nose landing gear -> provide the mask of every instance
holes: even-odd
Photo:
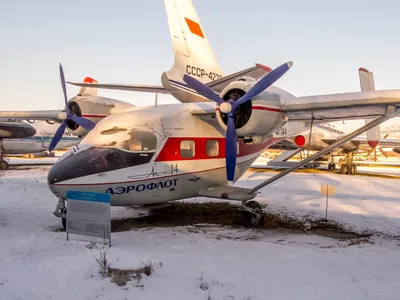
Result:
[[[67,208],[65,204],[65,200],[61,198],[59,198],[59,200],[57,204],[54,212],[53,213],[56,217],[60,217],[62,220],[62,225],[65,231],[66,229],[66,220]]]

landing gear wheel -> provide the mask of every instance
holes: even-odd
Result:
[[[0,158],[0,170],[7,170],[9,168],[9,164],[7,163],[8,162]]]
[[[245,207],[242,211],[242,216],[241,221],[242,225],[250,227],[258,227],[263,223],[265,214],[264,213],[260,204],[256,201],[251,200],[244,204]]]
[[[331,169],[334,170],[336,169],[336,164],[331,162],[328,164],[328,169],[331,170]]]
[[[350,164],[348,168],[348,174],[351,175],[355,175],[357,172],[357,166],[354,164]]]
[[[356,165],[352,163],[350,164],[342,164],[340,171],[340,175],[341,174],[355,175],[357,172],[357,165]]]

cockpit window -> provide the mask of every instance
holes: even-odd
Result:
[[[144,153],[155,152],[157,145],[157,139],[156,135],[152,132],[140,129],[134,129],[129,133],[124,130],[115,127],[101,132],[108,136],[107,141],[100,146],[107,147],[113,147],[132,152],[140,153]]]
[[[131,134],[131,138],[125,141],[121,145],[123,149],[134,152],[155,152],[157,144],[157,139],[154,133],[153,132],[137,130],[132,130]]]

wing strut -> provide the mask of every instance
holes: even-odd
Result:
[[[329,146],[324,149],[305,159],[292,167],[285,170],[251,189],[246,190],[246,194],[252,194],[256,192],[260,189],[268,185],[282,177],[294,171],[308,163],[315,160],[324,155],[339,147],[343,144],[359,135],[376,126],[396,116],[400,112],[400,108],[395,109],[392,105],[387,108],[386,114],[379,117],[369,123],[365,125],[353,132],[345,136]]]

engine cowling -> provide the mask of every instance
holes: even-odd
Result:
[[[119,110],[128,109],[126,108],[134,107],[134,105],[121,101],[109,98],[97,96],[77,96],[68,101],[68,106],[72,114],[77,116],[86,118],[96,123],[113,113]],[[66,123],[67,125],[68,131],[75,135],[84,136],[89,132],[71,120]]]
[[[311,134],[311,140],[309,134],[301,134],[289,139],[292,143],[296,144],[299,147],[303,149],[309,149],[307,150],[317,151],[322,149],[328,146],[323,140],[323,135],[319,133],[316,132]]]
[[[354,151],[358,149],[360,143],[357,141],[349,141],[345,143],[339,148],[342,148],[343,152],[345,153]]]
[[[236,124],[235,125],[238,138],[270,135],[285,124],[287,120],[285,114],[281,112],[279,95],[270,93],[264,91],[256,96],[250,101],[244,103],[240,106],[235,115]],[[236,101],[248,91],[256,82],[253,78],[247,77],[243,77],[231,83],[220,93],[220,97],[225,100],[233,99]],[[217,105],[217,110],[216,114],[217,120],[221,127],[226,131],[227,129],[228,114],[222,113]]]

